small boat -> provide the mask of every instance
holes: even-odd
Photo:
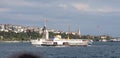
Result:
[[[120,42],[120,38],[113,38],[115,39],[110,39],[109,42]]]

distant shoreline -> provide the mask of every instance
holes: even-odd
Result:
[[[1,42],[10,43],[14,43],[25,42],[31,42],[29,41],[0,41]]]

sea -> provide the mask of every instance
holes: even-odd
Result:
[[[40,58],[120,58],[120,42],[93,42],[92,45],[88,46],[78,46],[66,47],[62,47],[56,46],[58,47],[49,46],[45,47],[47,46],[36,46],[32,45],[28,42],[21,42],[17,43],[9,42],[10,43],[6,42],[0,42],[0,58],[16,58],[20,56],[20,55],[27,54],[36,56]]]

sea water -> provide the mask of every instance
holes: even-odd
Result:
[[[50,47],[52,46],[46,47],[34,46],[29,43],[22,43],[24,42],[18,43],[8,43],[0,42],[0,58],[10,58],[12,56],[18,56],[20,54],[24,53],[28,53],[36,55],[41,56],[44,58],[120,58],[120,42],[92,42],[94,43],[90,46],[84,47],[76,47],[78,46],[70,47]]]

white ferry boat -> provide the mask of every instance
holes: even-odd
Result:
[[[49,35],[48,31],[44,25],[43,32],[43,38],[34,40],[30,40],[31,44],[35,45],[46,46],[86,46],[91,42],[89,40],[85,39],[62,39],[60,35],[55,36],[55,38],[51,39],[49,39],[48,35],[49,37]]]

